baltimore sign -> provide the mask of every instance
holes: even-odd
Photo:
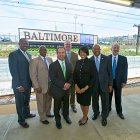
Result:
[[[31,43],[51,43],[49,44],[56,43],[63,43],[67,40],[70,40],[72,44],[91,44],[89,45],[95,44],[97,43],[98,37],[97,35],[89,34],[87,34],[74,33],[68,32],[54,31],[44,30],[32,29],[22,28],[17,29],[19,30],[19,39],[21,38],[25,38]]]

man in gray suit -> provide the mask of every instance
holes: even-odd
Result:
[[[51,81],[50,90],[49,92],[50,94],[54,99],[54,112],[56,124],[56,127],[59,129],[63,128],[62,127],[61,122],[60,109],[62,106],[62,112],[64,120],[65,118],[66,123],[70,124],[72,123],[69,117],[69,91],[72,81],[72,73],[71,68],[68,62],[66,61],[65,60],[65,54],[66,56],[65,48],[63,47],[58,47],[57,50],[57,60],[54,62],[50,64],[49,72]]]
[[[100,53],[100,47],[97,43],[93,48],[92,50],[94,55],[91,58],[92,62],[93,62],[96,73],[96,77],[94,82],[92,98],[92,106],[94,114],[92,119],[95,120],[96,120],[100,112],[99,109],[99,95],[101,96],[102,112],[101,111],[102,121],[102,125],[105,126],[107,125],[107,119],[109,111],[109,92],[112,91],[113,79],[111,63],[110,62],[112,61],[109,61],[108,57]]]
[[[69,40],[66,40],[64,44],[64,46],[66,50],[66,62],[67,60],[70,64],[72,69],[72,73],[73,73],[75,66],[76,62],[78,59],[78,55],[75,53],[71,51],[71,46],[72,48],[71,43]],[[76,113],[77,111],[75,103],[75,93],[74,82],[73,82],[70,88],[70,104],[73,112]]]
[[[12,78],[12,87],[14,92],[15,98],[16,108],[18,116],[18,123],[24,128],[28,128],[29,126],[25,119],[35,117],[35,114],[30,114],[30,106],[29,106],[31,91],[31,87],[32,85],[31,80],[29,74],[29,63],[31,59],[31,55],[30,54],[26,52],[29,47],[29,44],[27,40],[23,38],[21,38],[19,42],[19,49],[14,51],[9,54],[9,67]]]
[[[49,124],[48,120],[47,119],[47,115],[48,117],[52,117],[55,115],[51,115],[51,108],[52,98],[48,93],[48,89],[50,85],[49,70],[49,66],[52,62],[52,60],[51,58],[46,56],[47,52],[46,47],[44,46],[40,46],[39,51],[40,55],[38,57],[31,60],[29,68],[30,72],[30,76],[33,84],[34,89],[36,93],[36,98],[37,102],[38,112],[40,117],[40,121],[44,124]]]

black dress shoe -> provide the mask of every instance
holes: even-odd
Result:
[[[99,112],[98,114],[94,114],[92,118],[92,120],[96,120],[98,118]]]
[[[49,114],[51,115],[46,115],[47,117],[52,118],[55,116],[53,115]]]
[[[18,123],[24,128],[28,128],[29,126],[30,125],[26,122],[21,122],[23,123]]]
[[[47,120],[43,120],[45,121],[41,121],[42,123],[48,125],[49,123],[49,121]]]
[[[62,124],[60,123],[56,123],[56,127],[59,129],[62,129]]]
[[[73,122],[69,119],[71,118],[64,118],[67,123],[70,124]]]
[[[85,125],[87,123],[88,119],[87,117],[87,120],[84,122],[82,122],[82,119],[79,123],[79,125]]]
[[[122,113],[120,114],[117,115],[122,119],[125,119],[123,114]]]
[[[30,118],[32,118],[36,116],[35,114],[30,114],[27,116],[25,116],[25,119]]]
[[[107,124],[107,120],[106,119],[102,119],[102,126],[106,126]]]

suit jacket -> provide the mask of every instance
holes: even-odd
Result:
[[[52,97],[56,98],[60,98],[64,96],[64,94],[69,94],[69,90],[65,91],[66,90],[63,90],[64,85],[66,82],[71,84],[72,82],[72,73],[71,68],[68,62],[66,61],[65,60],[66,70],[66,78],[64,78],[63,72],[59,62],[57,59],[56,61],[50,64],[49,71],[51,82],[50,88],[49,92]]]
[[[97,71],[95,61],[94,56],[91,57],[92,62],[93,62],[96,73],[96,79],[94,84],[93,85],[93,89],[96,90],[97,90],[99,86],[102,92],[108,92],[108,87],[109,85],[113,85],[113,76],[112,71],[111,62],[110,62],[108,57],[102,54],[101,53],[100,65],[99,72]]]
[[[76,53],[72,52],[71,51],[71,56],[70,61],[72,72],[74,71],[75,66],[78,59],[78,55]],[[66,54],[66,61],[68,61],[69,63],[67,56]]]
[[[47,93],[48,89],[48,81],[49,83],[48,78],[49,72],[46,67],[46,65],[40,56],[31,60],[29,68],[30,72],[30,75],[34,89],[39,88],[37,87],[41,87],[42,89],[42,93],[45,93],[43,94]],[[47,58],[47,59],[50,65],[52,63],[52,59],[48,57]]]
[[[27,59],[19,49],[15,51],[10,53],[9,56],[9,60],[8,58],[9,63],[9,67],[12,78],[12,88],[15,89],[20,86],[22,86],[26,89],[32,88],[31,87],[32,85],[31,80],[29,74],[29,63]],[[30,59],[31,59],[31,56],[28,52],[27,54]]]
[[[118,55],[118,58],[116,72],[116,77],[115,81],[116,79],[116,84],[117,88],[121,88],[122,83],[126,83],[127,82],[128,70],[128,65],[127,58],[124,56]],[[111,62],[112,65],[112,55],[109,55],[109,59]]]
[[[74,83],[77,84],[80,89],[85,87],[87,84],[89,87],[93,87],[93,85],[95,78],[95,69],[93,64],[91,60],[87,58],[83,60],[83,59],[78,60],[75,67],[74,74],[73,72]],[[81,67],[82,65],[82,69]]]

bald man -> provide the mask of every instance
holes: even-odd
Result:
[[[78,59],[78,54],[75,53],[71,51],[72,45],[71,46],[71,41],[67,40],[66,40],[64,44],[64,46],[66,50],[66,62],[67,60],[70,64],[72,69],[72,73],[73,73],[75,66],[76,62]],[[74,113],[78,112],[77,111],[75,103],[75,93],[74,82],[73,82],[70,88],[70,102],[71,108]]]
[[[113,80],[113,90],[109,95],[109,111],[113,110],[112,109],[111,105],[112,103],[112,99],[113,93],[114,91],[115,101],[116,111],[118,115],[121,119],[124,119],[124,116],[122,112],[122,107],[121,100],[122,88],[125,87],[126,83],[127,83],[128,67],[127,58],[125,56],[119,55],[120,46],[117,44],[113,44],[111,50],[112,50],[112,54],[108,56],[110,57],[109,58],[112,63]]]
[[[31,92],[31,87],[32,85],[31,80],[29,74],[29,63],[31,59],[31,55],[30,54],[26,52],[29,47],[29,43],[28,42],[25,38],[21,38],[19,42],[19,49],[14,51],[9,54],[9,67],[12,78],[12,87],[14,92],[15,98],[16,108],[18,116],[18,123],[24,128],[28,128],[29,126],[25,119],[35,117],[35,114],[30,114],[30,109],[29,105]]]
[[[109,92],[113,91],[112,90],[113,80],[112,71],[111,62],[110,62],[108,57],[102,54],[101,55],[101,50],[99,45],[97,44],[95,44],[92,49],[93,53],[93,56],[91,58],[92,61],[95,67],[94,66],[96,73],[96,77],[93,86],[92,102],[92,106],[94,114],[92,119],[95,121],[100,113],[99,108],[99,95],[101,98],[102,110],[101,114],[102,118],[102,125],[105,126],[107,125],[107,119],[109,111],[108,105],[109,107]]]
[[[49,70],[49,66],[52,62],[52,59],[50,57],[46,56],[47,52],[47,50],[45,46],[40,46],[39,51],[39,55],[38,57],[31,60],[29,68],[30,72],[30,75],[33,85],[36,95],[37,104],[38,112],[40,117],[40,121],[44,124],[49,124],[49,120],[48,122],[47,117],[54,117],[54,115],[51,115],[51,109],[52,97],[48,94],[48,90],[50,85]]]

